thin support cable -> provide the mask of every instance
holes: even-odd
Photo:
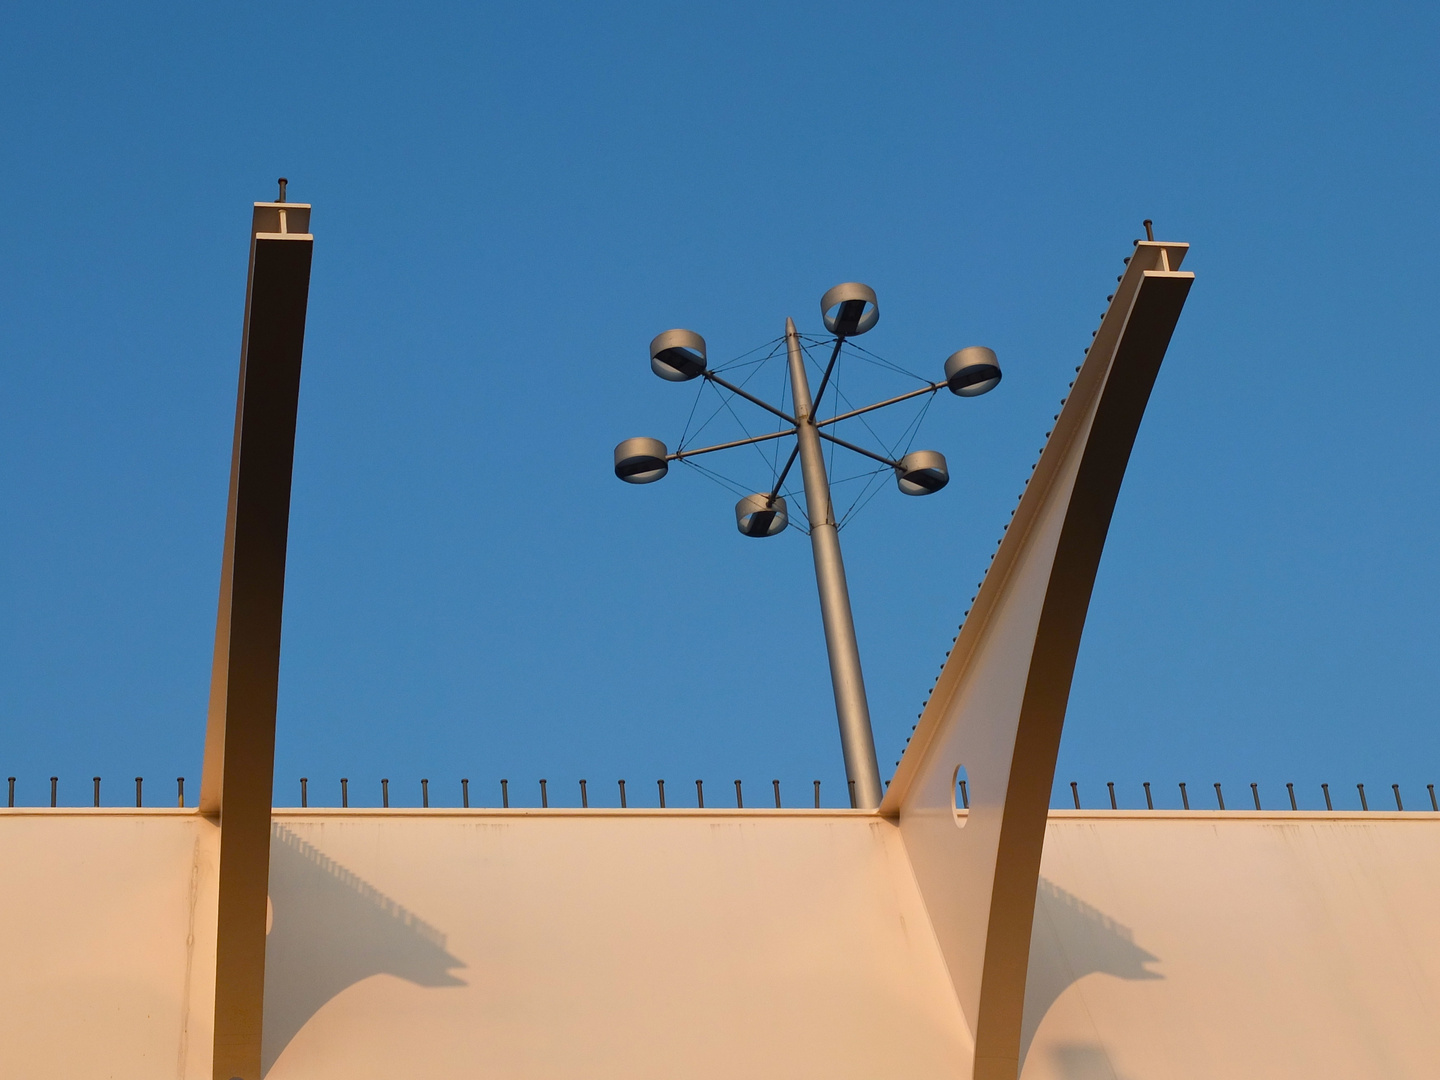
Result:
[[[731,399],[733,396],[725,398],[725,405],[745,434],[747,438],[753,438],[752,434],[734,407]],[[756,452],[759,456],[762,463],[768,463],[766,456],[765,450],[757,444],[754,444]]]
[[[706,386],[709,385],[721,398],[721,403],[692,434],[697,438],[719,414],[725,410],[727,400],[721,388],[706,378],[698,389],[695,401],[676,450],[684,448],[686,439],[691,436],[689,426]],[[777,355],[778,349],[773,341],[750,351],[754,352],[771,345],[771,352],[766,356],[747,363],[758,365],[738,384],[742,389],[763,369],[763,365]],[[736,366],[733,361],[718,369],[711,369],[711,374]],[[784,342],[782,338],[777,340]]]
[[[691,433],[689,429],[690,421],[688,418],[686,426],[676,450],[684,449],[687,439],[692,437],[696,439],[724,409],[724,399],[722,395],[720,402],[701,425]],[[703,380],[697,391],[695,402],[691,413],[692,417],[708,387],[720,396],[720,390],[707,380]]]
[[[854,482],[871,477],[877,474],[891,471],[888,466],[882,466],[860,473],[853,474],[839,479],[831,479],[831,487]]]
[[[901,374],[904,374],[919,381],[928,383],[933,381],[915,373],[847,339],[846,344],[856,352],[859,358]]]
[[[843,519],[837,525],[837,532],[863,510],[866,505],[882,490],[882,485],[875,482],[889,469],[877,469],[871,475],[870,479],[847,511]]]
[[[693,436],[697,438],[719,414],[728,408],[734,416],[733,406],[730,405],[730,398],[726,396],[725,390],[709,379],[705,379],[704,383],[697,394],[697,405],[699,394],[703,394],[705,385],[709,386],[721,397],[721,405],[717,407],[700,427],[694,431]],[[758,373],[759,369],[749,374],[738,386],[743,389]],[[684,449],[684,435],[681,443],[676,449]],[[750,433],[746,430],[747,438]]]
[[[860,421],[872,437],[883,447],[891,458],[897,457],[891,445],[875,431],[866,418],[867,413],[853,418]],[[853,411],[853,404],[837,385],[836,390],[837,397],[846,402]],[[838,424],[833,427],[839,428]]]
[[[877,484],[870,490],[871,483],[881,475],[890,470],[878,469],[874,472],[872,481],[867,484],[850,508],[846,513],[844,521],[837,525],[837,531],[847,521],[859,514],[864,508],[881,491],[881,485]],[[911,432],[910,439],[905,448],[907,454],[917,435],[925,415],[934,400],[933,394],[909,426]]]
[[[909,452],[928,413],[935,400],[933,393],[926,401],[910,427],[910,440],[905,444],[904,451],[897,457],[902,457]]]
[[[689,432],[690,425],[698,408],[701,397],[704,391],[704,383],[698,388],[681,434],[677,444],[677,449],[683,449],[687,437]]]
[[[682,463],[695,470],[732,493],[742,497],[748,494],[744,488],[729,478],[690,459],[681,459]]]
[[[779,470],[778,462],[779,446],[777,441],[771,460],[771,478],[770,491],[775,494],[783,478],[783,474]],[[780,399],[783,404],[787,399],[787,392],[789,388],[789,366],[787,362],[782,368]],[[797,442],[797,448],[792,450],[791,461],[798,450]],[[790,467],[787,463],[786,470]]]
[[[736,366],[746,357],[767,348],[771,348],[771,352],[768,356],[752,362],[762,362],[773,357],[778,352],[777,345],[783,345],[784,335],[757,346],[725,362],[721,366],[710,369],[717,372],[724,371]]]
[[[847,338],[844,343],[845,348],[854,350],[856,358],[872,365],[924,382],[931,381],[910,370],[866,349]],[[813,345],[828,344],[827,340],[808,337],[804,339]]]

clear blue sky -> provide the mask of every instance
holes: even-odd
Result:
[[[1437,9],[1432,5],[884,5],[739,3],[719,5],[28,5],[10,10],[0,42],[0,192],[9,209],[0,298],[0,773],[19,776],[19,800],[87,801],[92,774],[122,803],[140,773],[167,799],[181,773],[198,783],[226,495],[250,208],[288,175],[292,200],[313,202],[316,246],[297,447],[279,719],[277,802],[292,805],[307,774],[315,802],[336,802],[342,774],[363,803],[387,776],[398,803],[418,803],[420,776],[448,803],[466,775],[478,801],[496,798],[502,775],[523,803],[549,778],[554,801],[612,800],[618,776],[648,799],[659,776],[692,799],[696,776],[729,799],[734,778],[799,799],[815,777],[838,802],[843,776],[806,538],[796,530],[762,543],[734,531],[731,494],[684,469],[651,488],[615,482],[610,449],[632,433],[676,439],[694,395],[651,376],[644,348],[659,329],[694,327],[722,360],[779,336],[787,314],[813,334],[824,288],[854,278],[878,289],[883,319],[862,345],[926,374],[963,344],[995,347],[1007,377],[988,398],[936,400],[919,443],[949,455],[955,482],[927,500],[884,489],[843,534],[882,767],[894,763],[1144,216],[1191,248],[1196,283],[1137,443],[1095,592],[1057,774],[1057,805],[1074,779],[1094,804],[1110,779],[1133,806],[1146,779],[1169,805],[1182,779],[1210,806],[1216,780],[1243,806],[1252,780],[1273,805],[1291,780],[1312,807],[1325,780],[1348,807],[1360,780],[1381,807],[1398,781],[1414,807],[1440,775],[1437,536]],[[732,457],[729,470],[761,487],[759,462]]]

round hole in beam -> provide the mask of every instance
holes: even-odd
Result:
[[[955,823],[958,828],[964,828],[968,823],[970,796],[967,771],[963,765],[956,765],[953,775],[951,787],[952,807]]]

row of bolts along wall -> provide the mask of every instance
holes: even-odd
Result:
[[[462,807],[471,808],[469,778],[461,779]],[[500,781],[502,807],[509,808],[511,804],[508,778]],[[340,778],[341,807],[349,807],[349,779]],[[963,809],[969,809],[968,782],[962,779],[959,783],[960,802]],[[539,782],[541,808],[549,807],[548,781],[542,778]],[[1258,783],[1250,783],[1250,789],[1255,811],[1263,810]],[[94,807],[101,806],[101,777],[92,777]],[[50,778],[50,807],[58,806],[58,776]],[[143,806],[143,777],[135,777],[135,807]],[[1184,810],[1192,809],[1187,784],[1181,781],[1178,786]],[[665,780],[657,780],[658,806],[663,809],[667,807]],[[1426,787],[1432,811],[1440,812],[1435,786],[1432,782]],[[1213,786],[1218,810],[1226,810],[1222,785],[1217,781]],[[626,780],[618,780],[620,807],[629,807]],[[1321,788],[1327,812],[1334,809],[1329,783],[1321,783]],[[430,807],[429,779],[421,779],[422,808]],[[1399,784],[1391,784],[1396,811],[1405,810]],[[381,779],[382,806],[388,808],[390,804],[389,778]],[[177,806],[185,807],[185,780],[181,776],[177,781]],[[308,808],[308,777],[300,779],[301,808]],[[8,807],[15,807],[16,777],[8,777]],[[1364,783],[1357,783],[1357,789],[1362,811],[1370,811]],[[780,780],[771,780],[775,808],[782,808]],[[1110,810],[1119,810],[1114,782],[1107,783]],[[1069,784],[1075,809],[1082,809],[1078,781]],[[1298,810],[1294,783],[1286,783],[1290,810]],[[588,808],[588,782],[581,778],[579,785],[582,808]],[[698,808],[705,808],[703,781],[697,779],[695,783]],[[744,808],[742,782],[734,780],[736,807]],[[821,780],[813,782],[813,806],[821,808]],[[1147,809],[1155,809],[1150,781],[1143,785]],[[855,808],[855,781],[848,781],[850,805]]]
[[[177,781],[177,805],[182,808],[186,806],[185,779],[181,776]],[[341,807],[349,807],[349,779],[340,778]],[[509,780],[503,778],[500,782],[502,805],[505,809],[510,807]],[[143,807],[143,777],[135,777],[135,807]],[[52,776],[50,780],[50,807],[58,806],[58,777]],[[659,808],[667,808],[666,781],[657,780]],[[93,806],[101,806],[101,777],[93,777]],[[469,778],[461,779],[462,804],[464,808],[470,808]],[[382,807],[390,807],[389,778],[381,779]],[[16,777],[8,777],[8,807],[15,807]],[[422,807],[430,807],[429,779],[421,779]],[[542,807],[548,807],[548,780],[540,779],[539,784]],[[301,808],[308,807],[308,778],[301,777]],[[701,809],[705,807],[703,781],[695,780],[697,804]],[[588,782],[583,779],[579,781],[582,808],[588,808]],[[736,807],[744,808],[742,782],[734,780]],[[628,807],[626,780],[618,781],[621,808]],[[782,806],[779,779],[771,781],[776,809]],[[814,808],[820,808],[821,781],[815,780],[813,784]],[[855,783],[848,781],[851,808],[855,807]]]
[[[1263,810],[1258,782],[1249,784],[1255,811]],[[1320,786],[1327,811],[1333,811],[1334,807],[1329,784],[1323,782]],[[1218,810],[1226,810],[1222,784],[1216,781],[1213,785]],[[1397,811],[1404,811],[1404,806],[1399,783],[1390,785]],[[1356,786],[1362,811],[1370,811],[1364,783],[1357,783]],[[1186,782],[1180,782],[1178,786],[1184,810],[1192,809]],[[1435,784],[1426,784],[1432,811],[1440,812],[1440,804],[1437,800]],[[1289,807],[1293,811],[1298,809],[1294,783],[1286,783]],[[1077,782],[1071,781],[1070,786],[1075,809],[1082,809],[1081,801]],[[1118,809],[1114,782],[1107,782],[1110,809]],[[1153,810],[1154,804],[1150,782],[1143,782],[1147,808]],[[961,786],[963,798],[964,785],[963,781]],[[964,802],[968,808],[968,797]]]

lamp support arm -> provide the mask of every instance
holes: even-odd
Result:
[[[823,439],[894,468],[898,468],[900,464],[896,461],[839,438],[816,428],[817,437]]]
[[[850,411],[815,423],[817,428],[826,426],[908,400],[927,393],[934,393],[945,386],[945,382],[937,382],[878,403]]]
[[[665,461],[676,461],[703,454],[785,437],[795,433],[794,428],[787,430],[781,430],[747,438],[695,449],[678,450],[665,456]]]
[[[778,475],[773,488],[767,500],[767,505],[773,505],[781,490],[788,475],[799,453],[798,441],[796,447],[792,449],[791,453],[784,467]]]
[[[820,384],[815,394],[812,404],[812,414],[819,406],[829,382],[844,342],[844,336],[837,334],[831,356],[824,371]]]
[[[740,387],[707,370],[701,374],[706,379],[755,404],[792,425],[797,425],[796,419],[788,414],[746,391]]]

